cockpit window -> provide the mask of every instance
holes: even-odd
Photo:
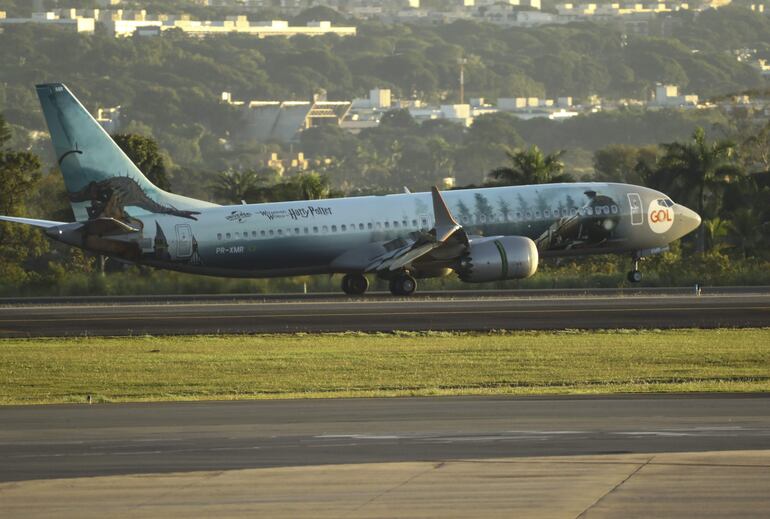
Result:
[[[673,207],[674,203],[672,200],[668,199],[658,199],[657,201],[658,205],[665,207]]]

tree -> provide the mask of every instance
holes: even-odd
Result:
[[[0,215],[22,215],[26,213],[25,202],[32,193],[41,177],[40,170],[40,162],[37,156],[25,151],[16,152],[5,148],[11,137],[4,119],[0,115]],[[41,253],[46,249],[47,243],[38,231],[29,226],[6,223],[0,223],[0,280],[8,282],[21,282],[28,276],[23,264],[29,259]]]
[[[397,109],[393,110],[390,110],[384,113],[381,118],[380,123],[381,128],[390,128],[402,130],[412,130],[416,128],[417,124],[407,109]]]
[[[697,127],[690,142],[677,142],[662,144],[663,154],[659,162],[655,177],[663,186],[656,186],[664,189],[680,200],[692,205],[703,220],[710,219],[718,215],[721,202],[721,189],[733,178],[741,174],[742,170],[733,162],[733,154],[735,146],[731,141],[723,140],[708,142],[703,128]],[[698,230],[697,241],[697,250],[701,253],[705,252],[706,229],[701,225]]]
[[[655,158],[657,151],[655,147],[639,147],[620,144],[618,145],[611,145],[596,151],[594,155],[594,163],[595,177],[596,181],[638,184],[642,181],[636,166],[640,161],[648,163]]]
[[[228,170],[218,174],[211,186],[212,191],[216,198],[225,203],[232,203],[237,204],[245,200],[258,191],[261,185],[256,171],[252,170],[239,171],[233,170]]]
[[[306,200],[315,200],[327,198],[330,192],[330,183],[327,177],[316,172],[306,172],[299,175],[294,179],[299,189],[301,195],[301,199]]]
[[[170,191],[171,188],[164,159],[160,152],[157,143],[151,138],[136,134],[117,134],[112,137],[118,145],[146,177],[156,186],[166,191]]]
[[[512,165],[493,170],[489,175],[498,185],[521,185],[566,182],[573,181],[571,175],[563,173],[564,165],[560,158],[563,152],[544,154],[536,145],[532,145],[528,149],[511,151],[506,152]]]
[[[744,207],[737,210],[733,215],[727,226],[728,235],[744,259],[755,254],[756,250],[762,245],[764,239],[763,232],[763,224],[757,212],[752,207]]]

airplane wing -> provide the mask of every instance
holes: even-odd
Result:
[[[28,218],[5,216],[0,216],[0,221],[4,221],[29,225],[42,228],[49,228],[67,224],[67,222],[62,222]]]
[[[438,262],[448,264],[455,260],[465,251],[468,244],[468,236],[452,215],[437,188],[433,186],[432,193],[435,226],[431,230],[412,234],[410,238],[398,238],[388,242],[372,244],[366,247],[348,252],[335,260],[333,265],[344,270],[362,270],[369,273],[388,271],[394,271],[414,265],[427,262]]]

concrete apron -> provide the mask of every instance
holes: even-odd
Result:
[[[770,517],[770,450],[760,451],[740,451],[494,459],[311,466],[26,481],[0,484],[0,518],[201,517],[437,517],[625,517]]]

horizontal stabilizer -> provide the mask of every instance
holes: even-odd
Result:
[[[114,218],[99,218],[82,222],[84,230],[87,234],[97,235],[114,234],[123,234],[139,232],[140,230]]]
[[[61,222],[37,219],[25,218],[20,217],[0,216],[0,221],[4,221],[29,225],[42,228],[49,228],[67,224],[65,222]]]

